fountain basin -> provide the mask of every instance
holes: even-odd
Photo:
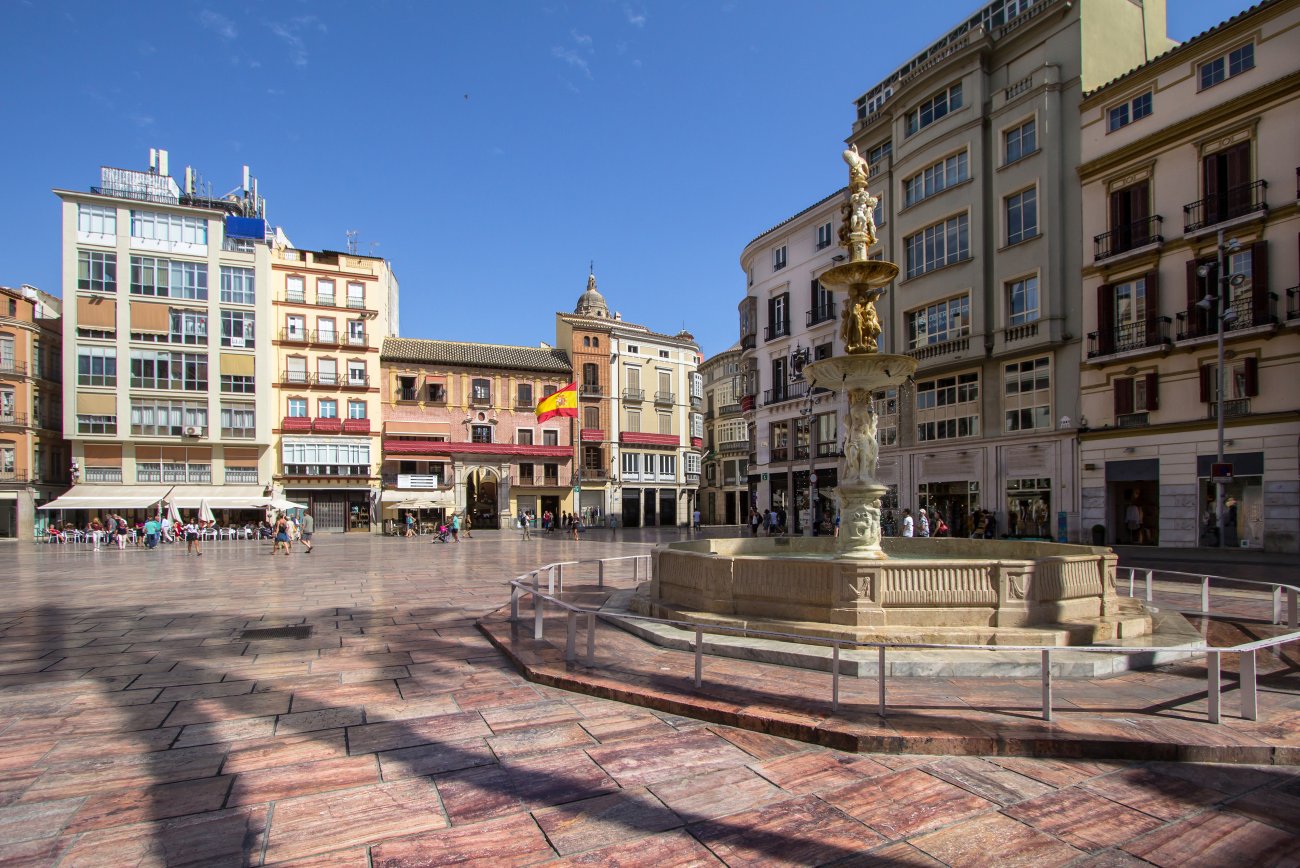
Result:
[[[854,285],[874,287],[884,286],[896,279],[900,268],[894,263],[881,260],[861,260],[846,262],[835,266],[819,275],[818,280],[823,286],[837,288],[846,288]]]
[[[833,357],[806,364],[802,372],[812,387],[834,390],[851,389],[879,390],[888,386],[900,385],[913,375],[917,367],[917,359],[905,355],[869,353]]]
[[[882,544],[887,560],[861,560],[836,556],[834,537],[714,539],[670,544],[656,548],[654,578],[630,601],[629,608],[639,614],[811,636],[862,641],[928,642],[963,644],[1079,645],[1133,638],[1151,633],[1152,616],[1140,603],[1116,596],[1114,585],[1117,556],[1107,548],[1052,543],[934,538],[886,538]]]

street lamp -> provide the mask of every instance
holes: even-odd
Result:
[[[815,397],[810,389],[806,396],[805,406],[800,410],[800,414],[804,419],[804,426],[807,433],[809,518],[803,530],[803,536],[814,536],[816,524],[816,478],[814,466],[813,406],[821,401],[819,397]]]
[[[1194,305],[1204,311],[1215,311],[1217,315],[1217,382],[1216,405],[1217,440],[1217,464],[1223,465],[1225,457],[1225,395],[1226,387],[1225,364],[1225,329],[1237,320],[1237,312],[1230,306],[1229,287],[1239,287],[1245,283],[1247,276],[1241,273],[1228,274],[1224,255],[1233,253],[1240,249],[1240,243],[1235,239],[1224,240],[1223,230],[1219,229],[1217,236],[1217,263],[1214,269],[1217,275],[1217,294],[1209,293]],[[1218,547],[1224,547],[1226,534],[1223,524],[1224,496],[1223,476],[1214,477],[1216,489],[1214,518],[1218,527]],[[1205,263],[1196,269],[1198,276],[1204,279],[1210,275],[1212,267]]]

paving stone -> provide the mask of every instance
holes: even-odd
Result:
[[[730,866],[797,866],[826,863],[867,850],[886,841],[882,836],[812,795],[805,795],[720,819],[692,825],[691,832],[720,859]]]
[[[668,735],[622,741],[589,749],[588,753],[598,763],[623,787],[642,786],[680,776],[683,769],[689,768],[700,772],[744,764],[752,758],[725,740],[706,730],[702,729]]]
[[[567,855],[682,826],[681,819],[648,791],[642,789],[624,790],[559,806],[533,811],[533,817],[558,853]]]
[[[787,799],[790,795],[747,767],[737,767],[684,777],[655,784],[650,788],[655,795],[688,823],[696,822],[750,810],[771,802]]]
[[[1076,848],[1092,851],[1121,844],[1138,835],[1159,827],[1163,822],[1150,815],[1079,788],[1072,788],[1054,792],[1005,808],[1006,815],[1053,835]]]
[[[998,807],[995,803],[973,795],[961,788],[941,780],[919,769],[909,769],[863,780],[838,789],[819,793],[821,798],[894,841]]]
[[[408,866],[465,865],[492,868],[499,866],[519,866],[533,864],[555,853],[531,817],[524,815],[517,817],[390,840],[372,848],[372,865],[376,868],[404,868]]]
[[[1251,866],[1268,866],[1295,865],[1300,863],[1300,836],[1236,814],[1209,811],[1164,827],[1125,845],[1124,850],[1155,865],[1194,868],[1240,864],[1246,858]]]
[[[873,759],[834,751],[818,751],[801,753],[751,765],[757,772],[783,789],[793,793],[819,792],[834,789],[869,778],[887,774],[890,770]]]
[[[993,813],[971,819],[910,839],[909,843],[943,863],[951,865],[968,865],[981,864],[1035,868],[1040,866],[1064,864],[1081,855],[1078,850],[1001,814]]]

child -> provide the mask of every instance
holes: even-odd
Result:
[[[193,516],[191,516],[188,523],[184,527],[184,536],[187,543],[187,555],[193,550],[198,557],[202,555],[200,535],[199,534],[199,525]]]

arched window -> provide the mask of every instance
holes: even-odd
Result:
[[[599,337],[592,337],[592,348],[599,348]]]
[[[589,336],[583,338],[583,343],[584,347],[591,347],[591,339]]]

